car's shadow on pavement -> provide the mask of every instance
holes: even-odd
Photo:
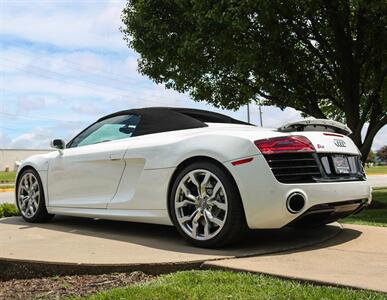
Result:
[[[50,223],[36,224],[27,223],[20,217],[8,218],[0,220],[0,224],[18,225],[19,230],[27,230],[31,228],[41,228],[47,230],[87,236],[101,239],[118,241],[126,243],[135,244],[155,249],[190,254],[197,254],[242,257],[275,253],[286,251],[302,251],[303,248],[312,246],[316,248],[323,247],[332,246],[331,243],[336,244],[344,243],[357,238],[362,233],[352,229],[341,228],[338,223],[314,229],[302,229],[286,228],[271,230],[256,230],[248,232],[239,242],[221,249],[205,249],[194,247],[179,235],[174,227],[158,225],[128,222],[112,221],[83,218],[60,216],[56,216]],[[340,238],[332,238],[339,236]]]

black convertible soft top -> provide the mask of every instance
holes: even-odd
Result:
[[[228,123],[250,125],[252,124],[243,122],[222,114],[203,110],[184,108],[162,107],[151,107],[147,108],[131,109],[118,112],[105,116],[98,120],[98,122],[112,117],[123,115],[136,115],[140,116],[140,121],[132,135],[132,136],[136,136],[177,130],[199,128],[209,126],[205,123]]]

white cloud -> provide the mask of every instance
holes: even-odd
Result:
[[[120,15],[126,1],[120,1],[79,1],[12,1],[2,2],[1,6],[0,21],[0,33],[10,35],[27,40],[42,43],[52,44],[59,47],[72,48],[94,48],[116,50],[125,50],[126,46],[119,28],[121,26]]]
[[[13,139],[11,143],[10,144],[10,148],[48,148],[49,146],[49,141],[52,139],[46,134],[49,134],[46,129],[44,130],[40,128],[37,128],[31,132],[22,134]]]
[[[48,142],[49,139],[45,138],[44,137],[44,141],[42,141],[41,137],[35,134],[31,133],[26,133],[19,136],[12,140],[10,144],[10,148],[23,149],[23,148],[32,149],[47,148]]]
[[[302,119],[300,112],[296,111],[296,110],[291,108],[287,108],[283,111],[277,107],[271,106],[264,106],[261,108],[262,112],[262,118],[264,127],[277,128],[287,123],[295,121]],[[259,117],[259,107],[256,105],[251,105],[250,108],[252,119],[253,124],[260,124]]]
[[[44,98],[40,97],[36,98],[30,98],[24,97],[22,98],[17,100],[17,111],[21,112],[39,110],[43,109],[46,107],[46,103]]]
[[[0,124],[0,147],[47,147],[49,139],[53,137],[70,138],[86,125],[101,116],[112,112],[133,107],[156,106],[182,106],[208,109],[225,113],[246,121],[246,107],[234,112],[215,109],[205,104],[191,101],[189,97],[155,84],[137,72],[137,54],[127,47],[119,30],[121,25],[120,16],[126,0],[98,1],[65,1],[9,1],[1,3],[0,18],[0,32],[4,37],[0,49],[0,106],[1,119]],[[274,107],[262,107],[264,127],[276,127],[301,118],[299,112],[289,108],[283,111]],[[377,149],[387,143],[387,128],[385,127],[377,135],[373,148]],[[253,123],[259,124],[258,106],[251,105],[251,119]]]
[[[11,141],[11,140],[0,128],[0,148],[7,148]]]

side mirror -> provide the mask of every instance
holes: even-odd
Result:
[[[55,139],[51,141],[50,146],[53,148],[58,149],[61,154],[62,154],[62,150],[65,149],[66,145],[64,140],[60,139]]]

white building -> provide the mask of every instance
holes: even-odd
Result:
[[[47,153],[48,152],[53,151],[53,149],[0,149],[0,171],[5,171],[6,167],[7,168],[11,171],[15,171],[16,169],[16,162],[21,161],[32,155],[39,154]]]

